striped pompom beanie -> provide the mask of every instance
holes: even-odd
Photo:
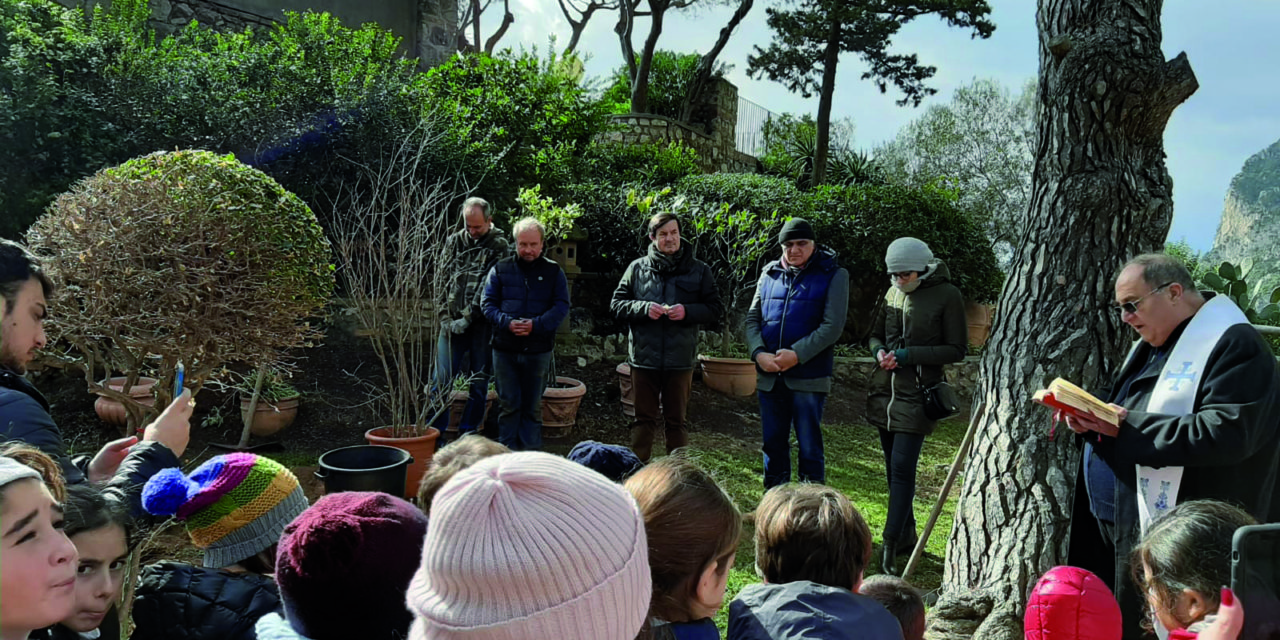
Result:
[[[172,516],[184,522],[194,545],[204,550],[204,566],[218,568],[230,566],[269,549],[278,542],[285,527],[309,506],[297,479],[288,469],[271,459],[247,453],[234,453],[211,458],[187,477],[177,468],[165,469],[151,478],[145,485],[142,498],[144,510],[156,516]]]

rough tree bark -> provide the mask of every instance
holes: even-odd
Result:
[[[1111,310],[1114,274],[1126,258],[1162,247],[1172,218],[1171,181],[1164,162],[1163,133],[1169,117],[1199,86],[1184,53],[1167,62],[1161,54],[1161,0],[1039,0],[1040,59],[1036,155],[1029,214],[998,304],[999,312],[981,367],[980,398],[989,408],[971,450],[947,554],[942,598],[932,612],[928,638],[1022,639],[1022,614],[1029,591],[1043,571],[1066,560],[1071,506],[1079,457],[1070,432],[1063,426],[1051,440],[1047,411],[1027,401],[1032,392],[1059,375],[1092,389],[1107,379],[1131,336]]]

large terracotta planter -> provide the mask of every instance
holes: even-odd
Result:
[[[557,439],[567,437],[576,423],[576,415],[581,402],[586,392],[585,384],[578,380],[558,375],[556,381],[561,387],[546,387],[542,401],[543,437],[547,439]]]
[[[102,421],[111,425],[122,428],[127,426],[128,413],[121,402],[104,396],[99,396],[94,405],[96,412]],[[130,389],[129,395],[144,406],[153,406],[155,399],[151,389],[158,382],[155,378],[139,377],[137,381]],[[104,385],[115,391],[123,391],[127,377],[113,377],[106,381]]]
[[[700,355],[698,357],[701,363],[703,380],[709,388],[726,395],[737,396],[749,396],[754,394],[756,390],[756,370],[755,365],[751,360],[736,358],[723,358]]]
[[[254,436],[263,437],[271,436],[291,425],[296,418],[300,401],[300,396],[296,395],[272,403],[261,397],[259,399],[250,431]],[[248,423],[251,397],[247,396],[241,396],[241,414],[243,423]]]
[[[984,345],[989,336],[993,321],[994,311],[994,306],[972,302],[965,302],[965,312],[969,343],[977,348]]]
[[[435,451],[437,442],[440,435],[439,430],[429,426],[424,435],[405,438],[392,437],[392,427],[379,427],[365,432],[365,439],[370,444],[396,447],[408,452],[412,458],[412,462],[408,466],[404,495],[407,500],[416,497],[421,479]]]
[[[445,430],[451,434],[457,433],[469,396],[468,391],[454,390],[450,397],[451,401],[448,424]],[[498,396],[495,390],[490,389],[487,394],[481,423],[476,429],[483,429],[491,409]]]

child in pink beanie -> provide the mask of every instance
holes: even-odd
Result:
[[[540,452],[519,452],[484,459],[453,477],[435,498],[420,566],[409,587],[408,606],[415,616],[410,639],[527,640],[633,640],[646,619],[651,590],[644,522],[634,500],[625,490],[598,473],[560,457]]]

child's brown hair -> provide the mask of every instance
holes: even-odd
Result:
[[[701,575],[712,562],[717,563],[716,573],[721,575],[728,570],[729,561],[735,554],[742,527],[741,514],[728,496],[710,476],[689,459],[681,455],[671,455],[648,464],[625,481],[624,486],[634,497],[645,522],[653,589],[649,617],[671,622],[681,622],[694,620],[691,608]]]
[[[439,450],[432,458],[427,469],[420,482],[418,496],[418,504],[425,515],[430,516],[431,505],[436,494],[453,476],[484,458],[511,452],[509,448],[486,437],[476,434],[462,437]]]
[[[863,517],[846,497],[833,488],[816,484],[786,484],[775,487],[766,493],[756,511],[756,569],[768,583],[779,584],[804,580],[839,588],[856,590],[864,569],[870,560],[872,548],[870,531]]]
[[[898,620],[905,640],[923,640],[926,626],[926,612],[923,600],[919,592],[906,581],[899,577],[888,575],[875,575],[865,580],[859,588],[859,593],[877,601]]]

